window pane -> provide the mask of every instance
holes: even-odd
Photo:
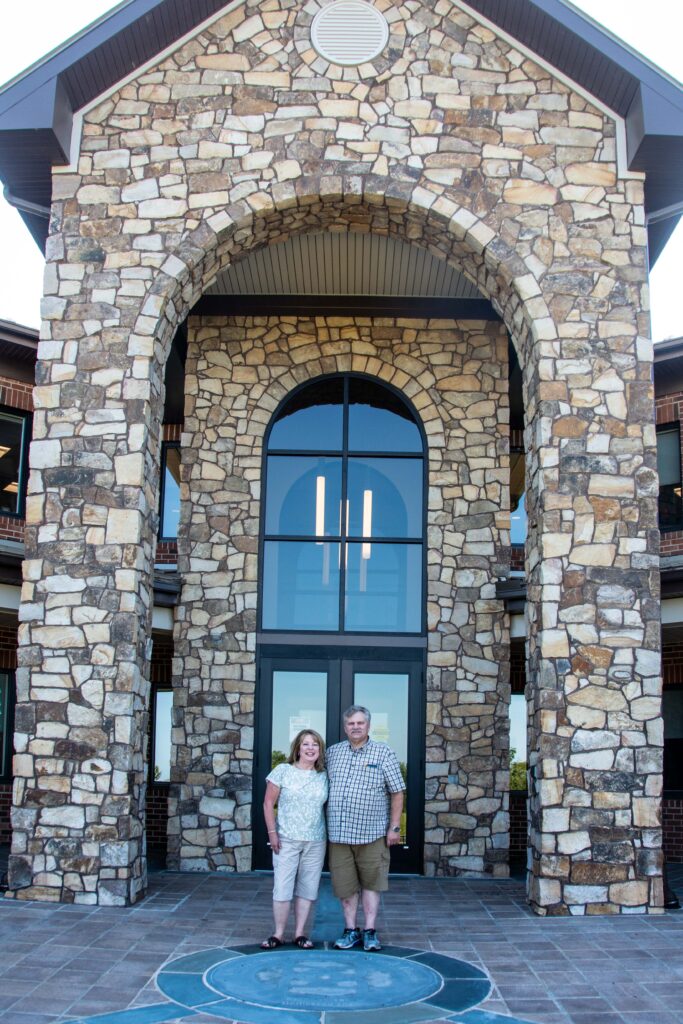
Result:
[[[179,447],[164,446],[163,485],[163,502],[160,535],[165,538],[177,538],[180,513],[180,466],[181,456]]]
[[[270,770],[287,759],[292,741],[302,729],[313,729],[324,737],[326,732],[327,673],[320,671],[293,671],[277,670],[273,672],[272,727],[272,741]]]
[[[19,511],[22,485],[21,475],[23,439],[25,419],[0,412],[0,512],[15,514]]]
[[[683,689],[672,689],[665,686],[662,695],[662,713],[664,725],[664,749],[663,782],[665,790],[683,790]]]
[[[511,532],[510,536],[511,544],[524,544],[526,540],[528,526],[526,508],[526,496],[524,493],[520,499],[517,508],[511,512]]]
[[[335,543],[281,541],[264,543],[262,625],[264,629],[301,630],[339,630],[339,572],[340,545]]]
[[[523,694],[513,694],[510,703],[510,788],[516,790],[527,788],[526,773],[527,751],[527,726],[526,699]]]
[[[657,432],[657,464],[660,486],[680,484],[681,478],[680,450],[679,433],[678,428]]]
[[[349,386],[349,414],[348,441],[349,451],[423,452],[421,433],[410,412],[400,399],[387,389],[371,381],[351,378]]]
[[[422,534],[422,459],[367,459],[350,458],[348,462],[349,536],[398,537],[420,538]]]
[[[419,632],[421,628],[421,608],[422,602],[421,583],[422,545],[349,543],[345,603],[345,626],[346,630],[377,632]]]
[[[323,381],[303,390],[285,405],[271,429],[268,444],[269,449],[341,451],[343,439],[343,382],[340,378],[328,381]]]
[[[309,458],[298,456],[270,456],[267,461],[266,519],[265,529],[267,534],[323,536],[340,535],[341,485],[341,459]]]
[[[171,690],[155,690],[154,698],[154,782],[170,782],[172,714],[173,695]]]

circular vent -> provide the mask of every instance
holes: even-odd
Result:
[[[311,30],[313,46],[322,57],[334,64],[348,66],[359,65],[372,60],[380,54],[387,44],[389,33],[389,27],[383,15],[375,8],[362,0],[336,0],[318,11],[313,21]]]

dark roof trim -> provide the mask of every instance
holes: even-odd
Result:
[[[223,8],[226,0],[127,0],[0,90],[0,177],[16,197],[43,206],[50,206],[51,166],[68,162],[73,114]],[[650,260],[653,264],[681,215],[675,209],[683,200],[683,87],[564,0],[467,0],[472,8],[626,120],[627,158],[630,169],[646,172],[646,209],[649,215],[673,208],[671,217],[649,224]],[[33,213],[21,213],[39,244],[44,245],[48,225]]]
[[[191,310],[191,315],[216,316],[233,316],[237,315],[256,316],[292,315],[301,316],[343,316],[417,318],[499,321],[499,318],[489,301],[482,299],[457,299],[422,297],[381,296],[287,295],[210,295],[204,294]]]

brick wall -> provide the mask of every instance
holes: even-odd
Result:
[[[662,811],[663,817],[663,843],[666,860],[671,863],[683,863],[683,798],[668,798],[664,797]]]
[[[510,791],[510,864],[512,868],[518,868],[526,864],[527,850],[527,796],[526,791]]]
[[[18,409],[25,412],[33,412],[33,385],[0,375],[0,404],[11,408]]]

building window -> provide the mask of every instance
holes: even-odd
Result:
[[[510,704],[510,790],[527,790],[527,715],[526,698],[524,694],[512,694]]]
[[[153,694],[152,747],[153,783],[165,783],[170,781],[172,717],[173,694],[172,690],[156,689]]]
[[[12,778],[12,745],[14,694],[14,673],[0,672],[0,778]]]
[[[664,727],[664,754],[663,781],[664,789],[668,791],[683,791],[683,687],[664,686],[662,697],[662,712]]]
[[[159,540],[173,540],[177,539],[180,514],[180,446],[176,443],[166,443],[162,445],[161,479]]]
[[[0,514],[23,517],[24,512],[27,472],[27,451],[30,438],[30,418],[27,414],[2,409],[0,413]]]
[[[424,492],[424,441],[415,416],[395,392],[367,378],[348,376],[322,379],[297,391],[276,414],[267,438],[261,615],[263,630],[371,633],[419,633],[423,630]]]
[[[672,424],[657,429],[657,464],[659,479],[659,529],[679,529],[683,527],[683,505],[681,493],[681,460],[679,424]]]
[[[523,451],[512,451],[510,457],[510,496],[511,520],[510,541],[512,545],[525,545],[527,533],[527,518],[525,504],[525,457]]]

